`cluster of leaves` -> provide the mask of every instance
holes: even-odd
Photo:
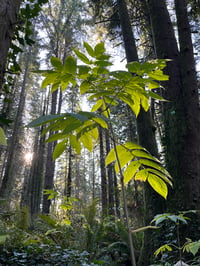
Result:
[[[79,265],[90,266],[98,264],[93,263],[89,263],[89,255],[86,251],[80,252],[76,250],[63,249],[59,246],[51,244],[50,245],[46,244],[33,244],[29,245],[19,248],[13,248],[7,249],[1,247],[0,262],[4,265],[66,265],[70,266]]]
[[[157,100],[165,100],[151,90],[160,87],[159,81],[167,80],[168,76],[164,75],[162,70],[166,65],[166,60],[155,60],[143,63],[133,62],[127,64],[127,71],[110,71],[109,68],[112,65],[110,61],[110,56],[106,54],[104,43],[99,43],[93,48],[87,43],[83,43],[87,53],[85,54],[76,49],[74,51],[81,64],[78,64],[76,58],[72,56],[68,56],[63,64],[58,58],[51,57],[52,70],[41,70],[37,72],[42,74],[45,78],[42,83],[42,88],[46,88],[50,84],[52,92],[59,88],[63,91],[70,87],[78,87],[81,95],[86,95],[93,104],[91,112],[66,113],[58,115],[49,115],[41,117],[31,122],[28,126],[30,127],[44,125],[48,125],[42,134],[44,134],[50,130],[52,134],[47,141],[59,141],[55,148],[53,155],[54,159],[58,158],[66,149],[68,143],[74,150],[79,153],[83,144],[91,152],[98,137],[98,129],[99,125],[107,130],[112,123],[110,119],[111,106],[117,106],[119,102],[123,102],[129,106],[137,117],[140,111],[141,107],[147,112],[150,106],[149,101],[151,97]],[[119,172],[118,168],[128,166],[125,171],[125,182],[128,182],[132,177],[143,181],[148,181],[151,186],[161,195],[165,198],[167,197],[167,183],[172,186],[169,173],[160,165],[159,161],[152,156],[143,148],[133,143],[128,143],[117,147],[117,151],[119,154],[119,160],[116,165],[116,172]],[[114,148],[107,158],[107,165],[115,160],[118,155],[115,155],[116,151]]]
[[[25,219],[23,214],[20,219],[18,211],[6,212],[1,216],[0,223],[0,263],[4,265],[71,265],[124,265],[130,258],[128,243],[128,234],[124,225],[119,221],[113,221],[113,217],[107,217],[107,219],[101,222],[97,220],[96,216],[98,199],[95,199],[88,207],[83,206],[83,215],[72,215],[70,224],[63,222],[59,215],[54,214],[48,215],[40,215],[34,223],[34,229],[32,230],[22,227],[21,219]],[[68,210],[69,204],[66,202],[60,202],[63,209],[65,205]],[[55,198],[59,195],[50,191],[49,195]]]
[[[167,254],[167,252],[172,252],[174,249],[178,251],[179,254],[183,252],[191,253],[194,256],[196,256],[200,249],[200,240],[196,241],[193,241],[187,237],[185,242],[182,246],[179,242],[180,233],[179,230],[179,225],[182,224],[186,225],[190,219],[187,215],[189,213],[196,213],[196,211],[192,210],[188,210],[190,211],[180,212],[180,213],[176,215],[176,214],[167,213],[156,215],[154,219],[153,218],[152,223],[155,223],[156,226],[159,226],[166,222],[171,224],[171,222],[173,226],[169,227],[171,231],[172,232],[168,232],[173,238],[172,240],[158,248],[154,253],[156,257],[161,254]],[[173,236],[176,235],[176,237]]]
[[[130,256],[128,242],[128,234],[126,229],[124,225],[119,221],[114,222],[112,219],[114,217],[109,217],[105,220],[100,222],[96,219],[97,204],[98,200],[96,198],[89,206],[85,207],[82,215],[78,215],[71,217],[71,225],[63,224],[58,218],[54,216],[44,215],[40,216],[40,230],[46,231],[45,235],[58,244],[62,247],[72,248],[76,250],[83,251],[87,251],[90,255],[91,261],[92,261],[98,264],[107,265],[125,265],[125,262],[130,260]]]

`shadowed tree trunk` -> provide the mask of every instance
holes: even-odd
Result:
[[[185,0],[175,0],[175,7],[177,19],[180,53],[181,79],[182,77],[182,94],[184,105],[184,112],[185,133],[183,143],[184,141],[184,147],[181,158],[182,165],[181,165],[184,182],[184,189],[183,194],[188,196],[184,198],[184,209],[200,209],[200,189],[199,185],[200,179],[200,132],[199,134],[200,126],[200,116],[199,101],[197,79],[195,67],[195,62],[194,57],[192,40],[191,35],[191,31],[188,19],[187,8],[187,4]]]
[[[103,130],[100,126],[99,128],[99,139],[100,157],[100,163],[101,181],[101,194],[102,212],[102,216],[105,217],[107,216],[108,211],[108,207],[107,190],[107,183],[106,174],[105,159],[104,142],[104,137]]]
[[[57,142],[55,141],[53,142],[49,142],[47,148],[47,154],[45,170],[44,187],[44,189],[51,190],[53,189],[54,183],[54,176],[55,166],[55,162],[53,159],[53,153],[55,146]],[[50,114],[55,114],[57,113],[56,108],[57,110],[57,104],[58,90],[57,90],[52,93],[51,110]],[[43,205],[42,212],[45,213],[49,213],[50,211],[51,200],[47,199],[49,195],[44,194],[43,197]],[[50,131],[50,135],[51,137],[51,133]]]
[[[185,1],[176,1],[176,7],[178,31],[179,35],[180,53],[176,41],[173,28],[166,5],[165,1],[149,0],[149,8],[152,24],[157,56],[159,58],[166,58],[173,59],[169,64],[165,71],[170,77],[169,81],[164,83],[165,89],[163,93],[165,98],[170,102],[163,104],[164,116],[164,122],[165,132],[164,141],[167,167],[174,179],[174,188],[168,200],[168,206],[171,211],[190,209],[194,208],[199,209],[200,197],[199,185],[198,187],[200,172],[200,137],[198,132],[200,131],[198,97],[197,85],[194,60],[191,39],[191,35],[187,18],[186,6]]]
[[[107,167],[108,185],[108,214],[114,216],[115,212],[114,211],[114,186],[113,165],[111,164],[110,163]],[[110,140],[109,135],[107,130],[105,133],[106,150],[106,154],[108,154],[110,151]]]
[[[17,17],[18,15],[21,2],[21,0],[0,0],[0,93],[2,90],[2,86],[4,82],[4,75],[5,71],[8,52],[9,48],[10,48],[11,42],[17,21]]]
[[[26,88],[28,73],[29,65],[30,63],[31,53],[29,49],[26,59],[22,85],[19,102],[15,120],[13,128],[12,136],[9,145],[8,150],[7,159],[4,176],[3,177],[0,190],[0,194],[2,198],[5,198],[10,199],[12,190],[15,185],[15,176],[16,170],[18,167],[17,162],[16,164],[19,142],[20,132],[22,124],[22,117],[25,103],[26,95]]]

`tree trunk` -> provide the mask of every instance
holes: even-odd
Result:
[[[1,185],[0,192],[1,197],[9,199],[11,195],[12,190],[15,185],[15,173],[18,166],[16,162],[17,158],[17,154],[19,142],[19,139],[20,129],[22,125],[22,117],[25,103],[26,95],[26,87],[28,72],[28,70],[30,62],[31,53],[29,50],[26,60],[22,86],[21,90],[20,95],[16,117],[11,138],[8,151],[6,167],[5,168],[5,172],[2,181]]]
[[[182,150],[181,165],[184,182],[184,189],[183,194],[188,196],[184,198],[184,209],[200,209],[200,186],[199,188],[200,175],[200,118],[199,101],[197,79],[195,68],[195,64],[191,34],[191,31],[188,19],[187,8],[187,4],[185,0],[175,0],[175,6],[177,21],[179,41],[180,53],[180,60],[182,83],[182,94],[184,105],[184,109],[185,113],[184,118],[185,126],[184,145],[184,149]]]
[[[99,139],[100,157],[100,163],[101,181],[101,194],[102,212],[102,217],[106,217],[107,216],[108,208],[107,191],[107,184],[106,173],[105,160],[104,141],[103,134],[103,130],[100,126],[99,129]]]
[[[108,214],[114,216],[115,212],[114,211],[114,185],[113,170],[113,165],[111,164],[110,163],[107,167],[108,184]],[[106,146],[106,153],[107,155],[110,151],[110,140],[108,132],[106,130],[105,134]]]
[[[47,154],[45,170],[44,189],[52,190],[53,188],[54,180],[55,162],[53,159],[53,153],[55,146],[57,142],[56,141],[48,143],[47,150]],[[48,195],[44,194],[43,197],[43,205],[42,212],[48,214],[50,211],[51,200],[48,199]],[[51,110],[51,114],[56,114],[58,90],[57,90],[52,93]],[[51,131],[50,134],[51,136]]]
[[[31,221],[33,222],[35,217],[39,214],[41,210],[40,205],[41,207],[42,191],[43,185],[44,167],[45,145],[45,136],[40,137],[42,130],[43,132],[43,126],[39,132],[38,131],[35,137],[35,141],[33,151],[33,157],[31,167],[24,180],[24,186],[21,203],[21,206],[28,206],[29,208],[30,213],[31,217]]]
[[[17,18],[19,11],[21,0],[0,0],[0,93],[2,90],[2,86],[4,82],[4,75],[5,71],[8,52],[8,51],[10,47],[11,43],[16,23],[17,25]]]
[[[200,131],[199,120],[199,113],[198,98],[195,74],[194,62],[191,39],[189,28],[187,21],[187,15],[184,11],[184,2],[176,1],[176,6],[180,48],[180,54],[179,52],[174,33],[165,1],[155,0],[149,0],[149,8],[152,24],[157,56],[159,58],[168,58],[173,60],[166,69],[166,73],[170,76],[170,80],[164,84],[165,88],[164,92],[164,96],[169,102],[163,105],[164,114],[165,134],[164,141],[166,157],[166,163],[167,167],[174,179],[174,188],[169,198],[168,205],[170,211],[182,210],[195,208],[199,210],[200,194],[198,186],[194,185],[199,183],[200,170],[199,167],[200,152],[199,147],[200,143],[198,131]]]
[[[71,146],[69,146],[69,150],[68,165],[68,171],[67,180],[66,195],[68,198],[71,197],[72,181],[72,150]]]

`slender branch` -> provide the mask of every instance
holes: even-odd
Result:
[[[126,195],[126,191],[124,183],[124,177],[120,163],[116,146],[116,143],[114,134],[113,129],[111,123],[109,125],[113,141],[114,148],[116,159],[119,169],[120,176],[120,180],[122,191],[122,197],[124,208],[124,215],[125,217],[128,234],[129,244],[130,249],[131,259],[132,266],[136,266],[135,252],[134,250],[132,236],[132,230],[129,223],[129,218],[127,204]],[[107,112],[109,118],[109,114],[107,110]]]

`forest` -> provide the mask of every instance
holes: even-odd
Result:
[[[200,34],[200,0],[0,0],[0,266],[36,265],[41,266],[59,265],[76,266],[96,265],[131,266],[177,266],[200,265]]]

